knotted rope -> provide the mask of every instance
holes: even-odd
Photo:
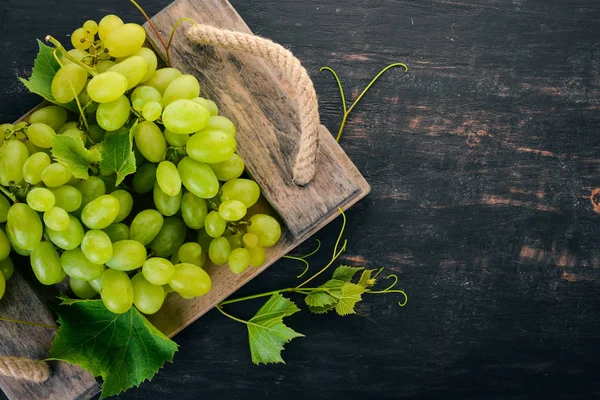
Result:
[[[47,363],[43,361],[38,361],[26,358],[16,357],[6,357],[0,356],[0,375],[17,379],[20,379],[38,383],[44,382],[48,380],[50,376],[50,369]]]
[[[239,50],[265,59],[282,70],[294,88],[296,92],[301,128],[300,142],[293,169],[293,179],[296,184],[302,186],[308,184],[314,176],[316,169],[316,161],[320,121],[317,98],[312,81],[307,72],[300,62],[291,52],[280,45],[268,39],[249,34],[221,29],[206,25],[197,25],[188,30],[187,35],[191,42],[202,45],[208,45],[225,48],[231,50]]]

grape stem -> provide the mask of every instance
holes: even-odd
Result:
[[[15,319],[8,318],[0,316],[0,321],[4,321],[5,322],[21,324],[26,325],[41,327],[52,330],[56,330],[58,328],[55,326],[51,325],[42,323],[27,321]]]
[[[61,55],[70,61],[86,70],[93,78],[95,76],[99,73],[93,68],[71,56],[60,42],[56,39],[49,35],[44,39],[48,42],[52,43],[55,47],[61,54]]]

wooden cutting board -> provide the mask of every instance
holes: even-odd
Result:
[[[283,234],[279,244],[267,250],[267,262],[261,268],[251,268],[241,275],[233,275],[227,267],[205,266],[212,279],[214,287],[208,295],[188,301],[175,294],[170,294],[160,312],[150,317],[150,321],[167,335],[172,336],[200,317],[339,215],[338,208],[346,209],[368,194],[370,187],[363,177],[326,128],[321,126],[317,173],[313,181],[307,187],[298,187],[292,181],[292,168],[300,135],[299,126],[293,91],[278,69],[267,65],[263,60],[242,53],[192,45],[186,40],[184,24],[177,33],[171,49],[172,66],[198,77],[202,88],[202,96],[212,99],[218,104],[221,114],[233,120],[237,127],[238,153],[245,159],[247,171],[261,186],[264,197],[259,207],[273,208],[283,222]],[[99,385],[91,375],[78,367],[54,361],[52,378],[44,384],[32,384],[0,377],[0,387],[10,399],[88,399],[99,390]],[[201,24],[250,33],[249,28],[227,0],[178,0],[151,19],[159,31],[167,38],[177,20],[183,17],[190,18]],[[54,317],[44,300],[47,296],[17,273],[7,284],[7,293],[0,303],[0,316],[54,324]],[[48,329],[0,322],[0,355],[22,356],[41,359],[47,356],[54,333]],[[149,41],[158,53],[164,58],[164,51],[153,32],[145,25]]]

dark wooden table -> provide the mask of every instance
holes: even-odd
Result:
[[[411,67],[409,75],[394,69],[380,80],[351,117],[341,144],[373,186],[372,194],[349,212],[349,249],[342,258],[348,262],[375,267],[385,266],[396,273],[410,297],[409,305],[401,309],[393,296],[370,297],[358,307],[359,316],[313,316],[305,311],[290,318],[288,323],[308,337],[290,343],[283,355],[288,365],[252,366],[244,327],[213,311],[175,337],[181,347],[174,364],[168,365],[150,382],[128,392],[122,399],[371,398],[375,399],[470,398],[592,398],[600,395],[600,242],[600,215],[594,213],[588,195],[600,182],[600,7],[597,0],[434,0],[410,1],[308,0],[304,1],[232,0],[235,7],[254,31],[291,48],[309,69],[319,95],[323,122],[335,133],[341,118],[339,97],[331,75],[319,73],[319,66],[330,65],[338,71],[349,95],[354,97],[384,65],[401,60]],[[114,12],[131,21],[143,21],[127,0],[71,1],[3,0],[0,6],[0,121],[12,121],[39,102],[16,79],[29,73],[37,48],[35,40],[51,33],[62,38],[86,19]],[[280,262],[240,291],[240,295],[293,285],[301,266],[291,262]],[[338,221],[319,233],[326,249],[331,248],[339,227]],[[150,15],[168,5],[168,0],[141,1]],[[258,303],[231,308],[234,313],[250,317]],[[313,258],[313,269],[329,259],[326,250]]]

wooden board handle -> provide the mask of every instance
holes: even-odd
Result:
[[[306,70],[291,52],[273,41],[255,35],[218,28],[207,25],[197,25],[188,30],[187,37],[193,43],[201,45],[208,45],[225,48],[231,50],[242,51],[263,58],[282,70],[295,89],[297,100],[301,129],[301,134],[293,170],[293,180],[297,185],[304,186],[312,180],[315,174],[320,121],[317,98],[313,83]]]

